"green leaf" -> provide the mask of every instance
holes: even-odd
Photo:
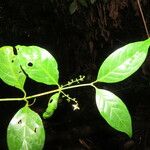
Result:
[[[96,104],[99,111],[103,118],[107,121],[110,126],[117,130],[126,133],[130,138],[132,135],[132,131],[131,118],[129,113],[125,105],[121,100],[121,99],[109,91],[101,89],[96,89]]]
[[[39,115],[30,109],[30,108],[26,106],[22,108],[21,108],[14,116],[9,124],[7,131],[7,142],[9,150],[42,150],[44,145],[45,137],[45,133],[42,121]]]
[[[97,81],[102,82],[109,83],[113,83],[121,81],[125,79],[131,75],[136,71],[137,71],[144,61],[147,55],[149,46],[150,46],[150,39],[147,40],[133,43],[131,43],[117,50],[110,55],[106,59],[101,66],[98,73],[97,80]]]
[[[77,10],[78,6],[77,5],[77,1],[76,0],[72,0],[74,1],[70,4],[69,8],[70,14],[72,14]]]
[[[79,2],[82,6],[87,7],[88,7],[86,0],[79,0]]]
[[[94,4],[96,1],[97,0],[90,0],[91,4]]]
[[[17,57],[17,55],[14,55],[13,47],[7,46],[5,46],[0,48],[0,78],[7,84],[13,86],[22,90],[23,92],[23,89],[26,77],[21,68],[20,67]]]
[[[58,101],[60,93],[56,93],[52,95],[50,99],[50,102],[48,103],[48,107],[47,107],[45,112],[43,114],[43,118],[46,119],[51,117],[54,113],[57,108]]]
[[[38,82],[40,82],[49,85],[57,85],[58,83],[59,73],[57,67],[57,63],[53,56],[47,51],[45,49],[35,46],[16,46],[16,48],[18,51],[19,59],[21,66],[28,76],[32,79]]]

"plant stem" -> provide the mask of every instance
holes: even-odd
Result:
[[[24,100],[24,96],[23,98],[2,98],[1,97],[0,102],[3,101],[20,101]]]
[[[80,87],[93,86],[93,82],[91,83],[89,83],[76,85],[65,87],[63,88],[62,86],[62,90],[66,90]]]
[[[29,96],[20,98],[4,98],[0,99],[0,101],[20,101],[25,100],[26,102],[26,100],[34,98],[39,97],[46,95],[48,95],[52,93],[60,92],[61,91],[75,88],[89,86],[93,86],[94,88],[94,85],[92,85],[96,82],[92,82],[90,83],[83,84],[77,85],[75,85],[66,87],[62,88],[64,87],[59,87],[59,88],[54,90],[48,91],[41,93]]]
[[[144,15],[142,10],[141,5],[139,0],[137,0],[137,2],[139,9],[143,22],[148,39],[150,37],[146,23]]]
[[[39,97],[46,95],[48,95],[52,93],[59,92],[60,90],[60,88],[53,90],[41,93],[29,96],[26,97],[26,99],[29,99]]]

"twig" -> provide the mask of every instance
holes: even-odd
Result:
[[[146,23],[144,15],[142,10],[141,5],[139,0],[137,0],[137,2],[140,12],[144,25],[146,33],[148,38],[150,37],[148,29]]]

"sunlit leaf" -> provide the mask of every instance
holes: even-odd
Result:
[[[39,115],[30,109],[29,107],[25,106],[18,111],[12,119],[10,123],[9,124],[7,131],[7,142],[9,150],[42,150],[42,149],[44,145],[45,137],[45,133],[42,121]]]
[[[76,0],[72,0],[74,1],[70,4],[69,8],[70,14],[72,14],[77,10],[78,6],[77,5],[77,1]]]
[[[133,43],[132,43],[120,48],[114,52],[110,55],[106,59],[101,66],[98,73],[97,80],[98,81],[100,82],[113,83],[121,81],[125,79],[131,75],[136,71],[137,71],[144,61],[147,55],[149,46],[150,46],[150,39],[147,40]]]
[[[0,48],[0,78],[7,84],[13,86],[22,90],[23,92],[23,89],[26,77],[21,68],[20,67],[17,57],[16,53],[14,56],[14,54],[13,47],[7,46],[5,46]]]
[[[58,102],[58,100],[60,93],[56,93],[52,95],[49,102],[45,112],[43,113],[43,117],[44,119],[49,118],[52,116],[57,108]]]
[[[101,89],[96,89],[96,104],[99,111],[103,118],[107,121],[110,126],[117,130],[126,133],[130,138],[132,135],[132,131],[131,118],[126,106],[125,105],[120,98],[115,95],[109,91]]]
[[[35,46],[16,46],[16,48],[18,51],[19,59],[21,66],[28,76],[32,79],[38,82],[39,82],[50,85],[57,85],[58,83],[59,74],[57,66],[57,63],[53,56],[47,51],[45,49]]]

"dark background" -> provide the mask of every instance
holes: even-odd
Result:
[[[98,0],[92,6],[89,2],[87,9],[79,4],[76,12],[72,16],[69,12],[70,0],[22,0],[1,0],[0,5],[0,46],[11,45],[9,46],[22,45],[35,45],[40,46],[48,50],[56,59],[58,63],[60,75],[60,83],[64,85],[67,81],[80,75],[86,75],[85,83],[95,81],[100,65],[106,57],[116,49],[131,42],[145,40],[147,37],[136,0],[112,0],[106,1]],[[127,106],[131,114],[133,123],[133,136],[130,140],[128,136],[113,129],[102,119],[97,110],[95,102],[95,91],[91,88],[86,87],[81,89],[76,89],[68,91],[71,97],[76,97],[79,103],[80,111],[73,111],[71,104],[64,100],[60,100],[59,106],[52,118],[44,121],[46,133],[46,141],[44,149],[61,150],[106,150],[110,149],[119,150],[150,150],[150,104],[149,100],[150,94],[149,78],[150,72],[150,61],[148,56],[145,63],[136,73],[126,80],[117,84],[103,84],[102,87],[113,92],[121,98]],[[6,137],[6,133],[9,122],[13,116],[24,104],[23,102],[0,102],[0,150],[7,150]],[[47,91],[49,87],[27,79],[25,87],[29,95],[43,91]],[[22,96],[18,90],[8,86],[1,81],[0,84],[0,97],[17,97]],[[38,99],[36,103],[31,107],[41,115],[47,104],[48,98],[49,97],[45,96]],[[142,0],[141,3],[148,27],[150,30],[150,4],[149,0]]]

